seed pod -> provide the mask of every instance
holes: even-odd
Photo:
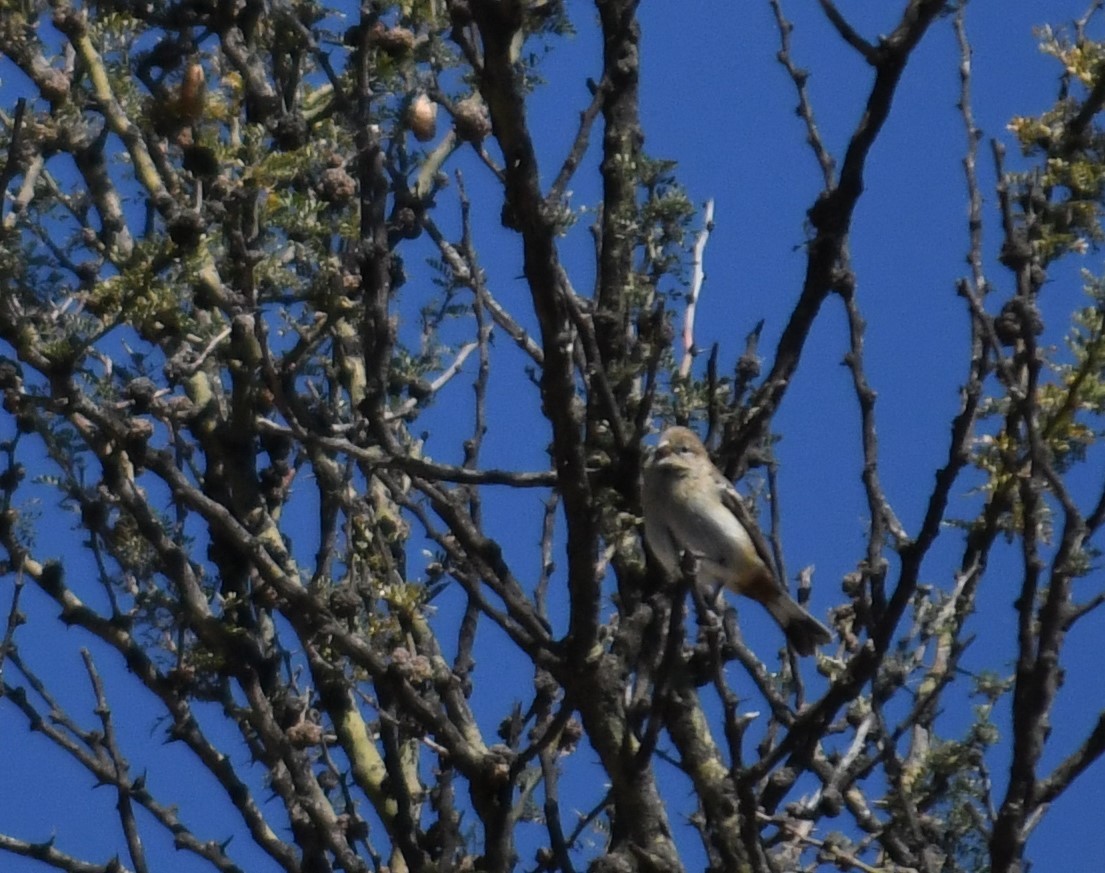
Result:
[[[415,44],[415,35],[410,29],[399,26],[389,28],[381,23],[377,23],[370,32],[370,37],[374,43],[387,53],[397,57],[411,52]]]
[[[425,94],[420,93],[411,101],[408,111],[408,123],[413,134],[419,142],[426,142],[434,138],[436,134],[436,127],[437,105]]]
[[[481,97],[476,93],[456,104],[454,115],[457,134],[460,139],[478,144],[491,133],[491,124],[487,109]]]
[[[198,62],[191,62],[185,71],[178,98],[178,111],[181,121],[188,123],[193,123],[199,120],[203,115],[205,96],[205,76],[203,68]]]

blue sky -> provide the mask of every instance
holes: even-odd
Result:
[[[679,161],[679,178],[695,201],[716,200],[715,226],[706,251],[707,277],[699,320],[699,344],[721,343],[723,367],[731,368],[751,327],[765,320],[761,349],[767,360],[801,287],[805,214],[820,188],[820,175],[796,116],[794,88],[775,59],[779,42],[768,3],[703,2],[642,4],[642,109],[648,154]],[[867,330],[867,371],[877,391],[884,485],[907,529],[916,529],[936,468],[942,463],[966,363],[967,317],[953,285],[966,271],[966,199],[961,162],[965,136],[955,105],[959,95],[957,51],[949,19],[934,26],[906,71],[889,121],[872,154],[865,193],[856,215],[851,247]],[[805,357],[774,425],[779,442],[782,530],[789,571],[815,564],[814,612],[822,615],[841,598],[839,581],[862,557],[865,531],[856,405],[843,359],[848,338],[838,301],[830,299],[810,338]],[[101,861],[118,845],[111,790],[95,790],[2,705],[0,727],[10,752],[0,763],[0,794],[0,832],[37,840],[56,834],[59,847]],[[1038,51],[1033,26],[1063,22],[1084,12],[1085,1],[973,3],[967,21],[974,48],[974,112],[985,136],[1012,142],[1004,127],[1013,115],[1038,113],[1054,100],[1060,67]],[[795,62],[809,70],[812,101],[826,145],[839,157],[862,108],[871,71],[822,21],[814,3],[790,1]],[[99,662],[114,701],[135,708],[126,736],[135,760],[157,761],[149,780],[191,817],[201,835],[218,839],[229,810],[174,746],[162,746],[156,709],[107,656]],[[535,95],[532,117],[547,180],[552,178],[588,98],[583,78],[598,73],[598,45],[589,4],[569,4],[578,33],[545,61],[550,86]],[[1053,807],[1029,845],[1038,871],[1085,868],[1085,859],[1105,857],[1105,833],[1096,824],[1096,801],[1105,791],[1105,766],[1098,765]],[[515,368],[518,359],[503,336],[497,346],[487,454],[507,467],[544,468],[544,435],[528,438],[537,420],[537,394]],[[1101,617],[1070,635],[1067,678],[1054,722],[1053,742],[1061,748],[1082,738],[1105,703],[1105,684],[1095,647]],[[28,591],[25,607],[50,633],[39,637],[32,622],[19,636],[24,655],[61,684],[63,697],[83,717],[93,705],[76,651],[87,642],[75,631],[58,633],[50,603]],[[1004,588],[1000,555],[986,581],[971,629],[979,634],[966,665],[1008,671],[1013,655],[1013,587]],[[496,496],[487,521],[518,567],[537,575],[538,496]],[[496,225],[497,209],[477,225],[477,240],[499,297],[513,306],[525,305],[517,240]],[[457,461],[455,433],[466,428],[471,389],[458,380],[428,416],[430,454]],[[1060,315],[1081,303],[1077,267],[1101,272],[1100,253],[1089,253],[1081,263],[1057,270],[1046,292],[1052,318],[1044,341],[1059,344],[1066,326]],[[531,676],[501,673],[476,693],[489,733],[508,708],[512,685],[523,693]],[[850,1],[839,6],[868,37],[890,29],[897,4]],[[590,287],[586,213],[564,247],[576,288]],[[927,568],[930,583],[948,587],[962,537],[949,530]],[[982,149],[979,168],[986,199],[987,245],[991,255],[1000,241],[988,150]],[[741,624],[754,646],[777,647],[776,630],[747,607]],[[149,850],[165,869],[196,870],[151,828]],[[582,207],[597,197],[597,174],[585,167],[575,181],[572,205]],[[496,634],[485,629],[478,654],[485,665],[509,656]],[[63,521],[41,539],[67,552],[77,536]],[[976,503],[965,481],[955,494],[967,517]],[[7,858],[0,867],[18,873],[44,868]],[[472,161],[465,166],[474,190],[488,183]],[[991,259],[990,279],[1007,289],[1008,279]],[[965,714],[948,711],[946,724],[961,724]],[[4,89],[22,86],[5,70]],[[994,779],[1005,782],[998,755]],[[1100,479],[1102,465],[1087,468]]]

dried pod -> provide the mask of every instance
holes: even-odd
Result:
[[[481,97],[476,93],[457,103],[454,112],[454,121],[458,137],[462,140],[478,144],[491,133],[491,124],[487,109]]]
[[[322,172],[319,196],[325,202],[336,204],[343,204],[353,199],[357,192],[357,181],[342,167],[332,167]]]
[[[187,123],[193,123],[203,117],[205,98],[205,76],[203,68],[198,62],[191,62],[185,71],[177,102],[178,115],[181,121]]]
[[[409,53],[415,45],[415,35],[410,29],[400,26],[388,27],[378,22],[370,31],[370,39],[382,50],[393,55],[403,55]]]
[[[420,142],[430,141],[436,134],[436,127],[437,105],[425,94],[419,93],[410,103],[407,115],[408,124],[415,138]]]

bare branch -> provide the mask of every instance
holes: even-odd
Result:
[[[469,342],[462,346],[456,355],[452,363],[430,383],[428,397],[432,397],[454,377],[459,373],[465,361],[471,353],[479,347],[478,342]],[[384,416],[384,421],[394,421],[406,417],[421,403],[426,402],[426,398],[410,398],[397,406],[388,410]]]
[[[592,87],[592,100],[587,109],[580,113],[580,126],[571,148],[546,196],[546,200],[550,207],[555,208],[565,196],[565,190],[573,177],[588,148],[590,133],[597,118],[602,109],[605,96],[610,86],[606,78]]]
[[[1040,781],[1034,800],[1039,805],[1051,804],[1091,765],[1105,754],[1105,712],[1098,716],[1097,724],[1079,747],[1056,766],[1050,775]]]
[[[847,44],[858,52],[872,65],[876,65],[878,61],[878,53],[876,48],[861,37],[839,11],[831,0],[818,0],[821,7],[827,18]]]
[[[692,275],[684,315],[683,343],[684,351],[679,370],[681,378],[688,378],[694,357],[699,353],[694,340],[694,326],[697,307],[706,275],[704,268],[704,252],[710,234],[713,229],[714,201],[711,197],[705,204],[702,217],[702,227],[696,237],[692,252]]]
[[[751,411],[741,427],[740,439],[730,448],[738,458],[760,438],[783,397],[800,360],[806,337],[824,299],[837,285],[839,266],[854,210],[863,190],[863,180],[868,155],[890,112],[897,87],[913,49],[946,5],[945,0],[911,0],[895,29],[884,41],[864,113],[854,129],[841,166],[839,181],[834,186],[823,162],[826,179],[825,188],[808,215],[815,234],[808,244],[807,268],[802,293],[778,342],[773,366],[749,405]],[[791,26],[780,17],[785,29]]]
[[[8,229],[8,217],[3,215],[3,202],[7,197],[7,189],[17,172],[17,156],[22,144],[24,123],[28,101],[24,98],[18,98],[16,108],[10,126],[8,150],[3,168],[0,172],[0,216],[3,220],[3,228]]]
[[[132,873],[129,869],[114,859],[103,864],[97,864],[84,861],[53,848],[52,841],[41,843],[29,843],[0,833],[0,850],[22,857],[34,859],[69,873]]]
[[[781,47],[777,57],[790,77],[796,88],[799,102],[797,111],[805,124],[807,132],[807,142],[811,148],[822,172],[823,185],[828,189],[835,184],[835,160],[829,152],[822,139],[815,118],[807,86],[809,73],[794,64],[791,47],[791,35],[794,25],[785,17],[780,0],[770,0],[780,38]]]

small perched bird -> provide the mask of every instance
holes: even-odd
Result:
[[[664,431],[652,457],[645,465],[642,496],[646,543],[655,557],[672,577],[680,576],[682,555],[688,550],[696,560],[697,580],[715,597],[721,585],[761,603],[778,623],[799,655],[810,655],[817,645],[831,641],[830,631],[805,610],[790,595],[777,576],[768,547],[732,484],[715,468],[700,438],[688,428],[675,426]]]

